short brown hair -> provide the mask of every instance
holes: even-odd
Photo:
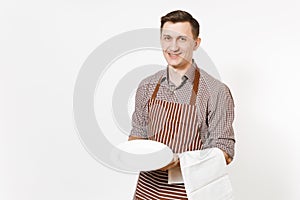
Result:
[[[174,23],[181,22],[188,22],[190,23],[192,28],[192,33],[195,40],[199,35],[199,30],[200,26],[197,20],[193,18],[193,16],[187,12],[185,11],[177,10],[169,13],[162,17],[161,18],[161,31],[163,27],[163,26],[166,22],[170,22]]]

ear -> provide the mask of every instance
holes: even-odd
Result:
[[[197,38],[195,41],[195,45],[193,49],[194,51],[197,50],[201,42],[201,38]]]

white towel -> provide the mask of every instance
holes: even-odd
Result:
[[[233,193],[231,183],[228,174],[226,170],[226,164],[223,152],[217,148],[211,148],[209,149],[185,152],[179,155],[182,175],[184,181],[185,187],[187,194],[189,200],[233,200]]]

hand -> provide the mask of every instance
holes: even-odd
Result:
[[[178,156],[177,154],[173,154],[173,160],[167,165],[162,168],[161,168],[158,170],[166,171],[170,169],[179,165],[180,165],[180,161]]]
[[[226,162],[227,165],[231,163],[232,159],[227,153],[223,151]]]

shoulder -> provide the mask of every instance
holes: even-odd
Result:
[[[202,92],[205,92],[208,96],[209,99],[213,100],[217,100],[220,95],[228,96],[228,97],[232,98],[231,93],[229,88],[226,84],[215,78],[202,69],[200,69],[200,88],[202,88]]]
[[[148,100],[153,92],[161,76],[164,75],[166,70],[164,69],[153,74],[148,76],[140,81],[140,82],[136,91],[136,99],[144,100],[146,103],[146,100]]]
[[[203,86],[211,92],[216,91],[214,90],[218,90],[225,87],[226,85],[219,80],[215,78],[206,72],[205,70],[201,69],[200,70],[200,84],[202,84],[202,86]]]
[[[154,86],[156,86],[156,85],[161,77],[162,76],[165,74],[165,69],[163,69],[151,75],[146,77],[147,78],[142,79],[140,83],[139,84],[139,88],[146,88]]]

